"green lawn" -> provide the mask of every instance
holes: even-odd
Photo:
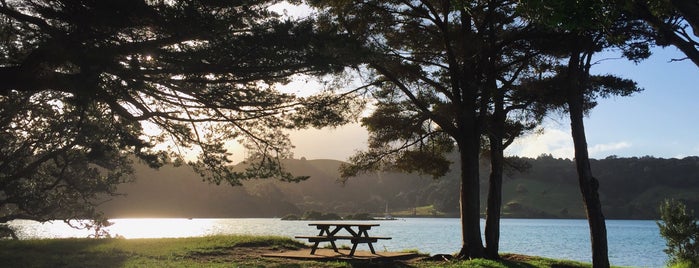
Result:
[[[460,261],[431,261],[415,259],[408,261],[386,263],[320,262],[291,260],[278,258],[264,258],[259,255],[264,252],[304,248],[305,245],[289,238],[260,236],[210,236],[208,237],[148,239],[54,239],[13,241],[7,240],[0,240],[0,263],[4,267],[366,267],[524,267],[591,267],[587,264],[534,257],[514,255],[505,255],[509,260],[498,261],[482,260]]]

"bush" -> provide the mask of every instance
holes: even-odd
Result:
[[[314,211],[307,211],[301,216],[301,220],[339,220],[343,219],[337,214],[335,213],[329,213],[325,214],[320,212]]]
[[[367,213],[360,213],[356,214],[351,214],[344,217],[343,218],[343,219],[348,220],[373,220],[374,218],[374,217]]]
[[[1,223],[3,224],[0,224],[0,239],[7,239],[12,238],[10,239],[18,240],[18,238],[14,229],[15,228],[10,227],[9,224],[5,223]]]
[[[666,241],[667,248],[663,251],[669,255],[669,266],[675,266],[675,264],[682,264],[697,267],[693,264],[699,265],[699,227],[694,216],[694,212],[686,210],[686,205],[682,202],[672,199],[668,199],[663,202],[660,207],[660,211],[661,221],[657,222],[661,234]]]
[[[301,220],[301,218],[297,215],[293,214],[289,214],[281,218],[281,220]]]

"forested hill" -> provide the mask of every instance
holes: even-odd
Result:
[[[284,183],[271,180],[255,180],[247,182],[243,187],[233,187],[226,185],[213,185],[202,181],[190,170],[184,167],[165,167],[157,171],[142,167],[137,168],[135,183],[123,185],[118,189],[127,196],[118,197],[102,206],[109,217],[279,217],[289,214],[301,214],[306,211],[316,211],[343,215],[367,212],[382,215],[387,205],[392,213],[411,211],[416,207],[429,208],[437,215],[458,215],[458,173],[452,172],[445,177],[437,179],[408,174],[388,173],[372,174],[350,179],[346,184],[339,183],[337,168],[341,162],[332,160],[286,160],[286,168],[298,175],[310,175],[311,179],[298,183]],[[592,160],[593,172],[600,182],[600,194],[606,217],[612,219],[656,219],[659,202],[669,197],[685,200],[690,208],[699,211],[699,157],[690,157],[682,159],[662,159],[650,157],[632,158],[610,157],[602,160]],[[528,164],[525,172],[508,171],[504,183],[503,217],[569,218],[584,218],[573,161],[544,155],[535,159],[527,158],[514,158],[514,162]],[[483,186],[487,185],[486,180],[488,167],[484,165],[482,169]],[[481,192],[484,201],[486,192],[484,187]]]

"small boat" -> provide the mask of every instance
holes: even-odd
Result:
[[[386,203],[384,218],[382,219],[387,220],[395,220],[395,219],[390,213],[389,215],[388,207],[388,203]]]

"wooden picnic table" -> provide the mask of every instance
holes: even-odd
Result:
[[[359,243],[364,243],[368,244],[372,254],[376,254],[372,244],[376,242],[380,239],[392,239],[389,237],[381,237],[369,236],[368,231],[373,227],[381,226],[379,224],[371,223],[349,223],[325,222],[323,223],[310,223],[309,226],[314,226],[319,230],[319,234],[316,236],[296,236],[296,238],[304,239],[308,239],[308,241],[314,243],[311,249],[311,255],[313,255],[317,249],[320,242],[330,242],[334,251],[339,252],[335,242],[337,240],[349,240],[353,245],[351,250],[349,256],[353,256]],[[344,229],[349,235],[336,235]]]

